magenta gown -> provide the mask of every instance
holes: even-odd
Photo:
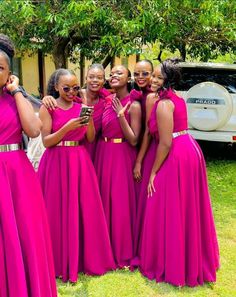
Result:
[[[99,97],[99,101],[94,105],[94,109],[92,117],[93,117],[94,124],[96,135],[94,141],[91,143],[89,143],[86,139],[84,144],[93,162],[94,162],[95,158],[96,150],[98,141],[101,136],[102,118],[105,106],[105,100],[103,97]]]
[[[136,202],[134,181],[132,173],[137,150],[126,141],[119,143],[106,142],[101,139],[98,144],[97,148],[97,152],[95,160],[95,166],[97,173],[102,199],[104,209],[109,231],[115,262],[119,268],[129,265],[134,255],[134,234],[136,211]],[[109,139],[120,138],[124,139],[124,135],[120,126],[119,120],[115,112],[112,107],[111,96],[106,105],[102,121],[102,137],[106,137]],[[123,107],[130,99],[130,95],[121,100]],[[125,114],[127,120],[130,121],[130,117],[127,111]]]
[[[39,181],[29,160],[23,150],[0,152],[0,259],[0,297],[53,297],[57,296],[51,242],[44,202]],[[0,145],[13,144],[20,143],[22,139],[22,129],[14,97],[4,92],[0,97],[1,120],[0,121]]]
[[[69,132],[64,136],[63,141],[81,141],[81,145],[77,146],[55,146],[46,149],[41,159],[38,172],[44,194],[51,232],[56,276],[61,277],[63,281],[77,282],[78,273],[81,272],[92,275],[100,275],[111,269],[115,268],[104,212],[98,186],[96,174],[91,160],[82,142],[85,137],[87,127],[83,127]],[[81,104],[75,103],[70,109],[64,110],[58,107],[51,112],[52,122],[52,132],[59,130],[65,123],[79,115],[81,108]]]
[[[219,266],[219,253],[217,240],[207,183],[206,168],[204,158],[200,148],[196,142],[189,134],[174,137],[169,154],[157,174],[154,180],[154,184],[156,191],[147,201],[140,251],[140,269],[143,275],[158,282],[166,282],[178,286],[182,286],[186,285],[191,286],[201,285],[205,282],[214,282],[216,279],[216,271]],[[181,131],[187,129],[187,116],[185,101],[170,90],[164,93],[160,98],[167,98],[171,100],[175,106],[174,115],[174,132]],[[155,137],[158,143],[158,131],[156,119],[156,109],[160,100],[158,100],[153,108],[149,123],[150,131]]]

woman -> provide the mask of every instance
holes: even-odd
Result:
[[[87,73],[86,80],[86,89],[80,89],[78,92],[79,97],[75,98],[77,102],[81,102],[85,104],[94,108],[93,114],[93,118],[96,135],[94,141],[91,143],[85,140],[85,146],[89,153],[91,157],[92,161],[94,161],[96,151],[97,143],[101,133],[101,128],[102,116],[104,109],[106,100],[105,98],[111,93],[103,88],[105,81],[105,72],[103,66],[100,64],[92,64],[89,68]],[[43,98],[43,104],[49,109],[54,109],[57,105],[57,101],[51,96],[47,96]]]
[[[57,296],[56,289],[55,277],[48,223],[39,182],[35,173],[25,153],[22,148],[22,130],[30,137],[35,137],[39,135],[41,126],[41,122],[35,115],[32,106],[23,96],[19,87],[19,79],[10,73],[10,60],[14,54],[14,48],[11,42],[7,36],[0,34],[0,107],[2,111],[0,123],[0,178],[1,182],[0,195],[0,297],[43,297],[48,296],[53,297]]]
[[[100,195],[95,171],[91,160],[83,144],[85,138],[89,141],[93,141],[95,136],[95,132],[92,116],[80,116],[82,104],[74,102],[79,88],[77,78],[73,72],[65,69],[59,69],[53,75],[54,79],[50,79],[50,82],[48,94],[57,98],[57,108],[52,111],[48,111],[43,105],[39,114],[43,124],[42,133],[42,137],[46,150],[41,159],[38,171],[45,199],[52,239],[56,277],[62,277],[63,281],[77,282],[78,274],[80,272],[92,275],[100,275],[111,269],[115,268],[110,242]]]
[[[159,98],[153,107],[149,122],[150,133],[156,138],[157,146],[155,160],[153,164],[148,185],[148,196],[140,246],[140,270],[145,276],[158,282],[167,282],[177,286],[192,286],[201,285],[205,282],[214,282],[216,278],[216,271],[219,266],[219,258],[218,247],[207,182],[205,163],[203,155],[197,143],[187,132],[187,114],[185,101],[174,92],[174,85],[179,82],[180,74],[174,60],[168,59],[155,69],[152,79],[152,88],[158,92]]]
[[[99,141],[95,161],[95,165],[99,182],[103,205],[105,212],[107,222],[114,256],[117,266],[121,268],[130,264],[130,260],[134,257],[134,234],[136,211],[136,205],[135,188],[132,173],[136,152],[135,145],[137,144],[141,127],[141,107],[139,103],[131,100],[128,88],[128,83],[130,79],[130,71],[125,67],[120,65],[112,68],[110,78],[110,84],[115,93],[109,97],[102,118],[102,140]]]

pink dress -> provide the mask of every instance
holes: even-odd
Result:
[[[55,146],[46,149],[40,163],[38,172],[44,194],[51,232],[56,276],[61,277],[63,281],[67,281],[76,282],[80,271],[92,275],[100,275],[115,267],[106,222],[98,186],[96,174],[91,160],[83,144],[77,146]],[[58,108],[51,112],[52,122],[52,132],[59,130],[65,123],[79,115],[81,108],[81,104],[75,103],[70,109],[65,110]],[[63,139],[65,141],[84,141],[87,127],[83,127],[74,130],[67,133]]]
[[[0,152],[0,259],[0,297],[53,297],[57,296],[52,252],[50,235],[43,197],[38,179],[31,164],[23,150]],[[20,143],[22,139],[22,129],[15,101],[13,97],[6,93],[0,96],[1,121],[0,122],[0,145],[13,144]]]
[[[84,144],[93,162],[94,162],[95,158],[96,150],[98,141],[101,136],[102,120],[102,116],[104,111],[105,105],[106,100],[102,97],[99,97],[99,101],[94,105],[94,109],[92,117],[93,117],[94,124],[96,135],[94,141],[91,143],[89,143],[86,139]]]
[[[154,279],[158,282],[166,282],[178,286],[182,286],[186,285],[191,286],[201,285],[205,282],[214,282],[216,279],[216,271],[219,266],[219,251],[208,189],[205,163],[203,155],[197,143],[189,134],[186,134],[173,138],[171,149],[167,158],[156,175],[154,180],[154,184],[156,191],[147,201],[140,251],[140,269],[142,273],[150,279]],[[159,96],[162,98],[167,98],[171,100],[175,106],[174,115],[174,132],[181,131],[187,129],[187,118],[186,105],[183,99],[178,97],[174,92],[170,90]],[[156,137],[158,143],[158,131],[156,119],[156,109],[160,100],[158,100],[155,105],[152,112],[149,123],[150,132]]]
[[[126,141],[120,143],[106,142],[104,140],[100,140],[98,144],[96,157],[95,160],[95,166],[97,173],[102,199],[104,209],[110,236],[114,257],[118,267],[122,267],[130,264],[130,260],[134,257],[134,234],[136,211],[136,202],[134,181],[132,172],[136,155],[136,149],[133,147]],[[112,107],[112,95],[106,105],[102,121],[102,136],[109,139],[120,138],[124,139],[124,135],[120,126],[119,120],[115,112]],[[123,107],[130,99],[129,95],[121,100]],[[130,117],[127,111],[125,114],[127,120],[130,121]]]

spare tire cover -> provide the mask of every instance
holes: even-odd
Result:
[[[231,96],[226,89],[222,86],[216,83],[210,82],[204,82],[197,84],[190,89],[189,90],[186,95],[186,99],[188,111],[188,120],[190,125],[194,128],[199,130],[210,131],[218,129],[225,125],[231,116],[233,108],[233,105]]]

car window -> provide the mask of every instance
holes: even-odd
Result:
[[[199,83],[208,81],[217,83],[221,85],[227,89],[229,93],[233,93],[236,94],[236,70],[215,69],[201,68],[188,68],[183,67],[181,70],[182,75],[182,79],[179,85],[177,87],[176,85],[176,90],[184,91],[188,91],[190,88]]]

